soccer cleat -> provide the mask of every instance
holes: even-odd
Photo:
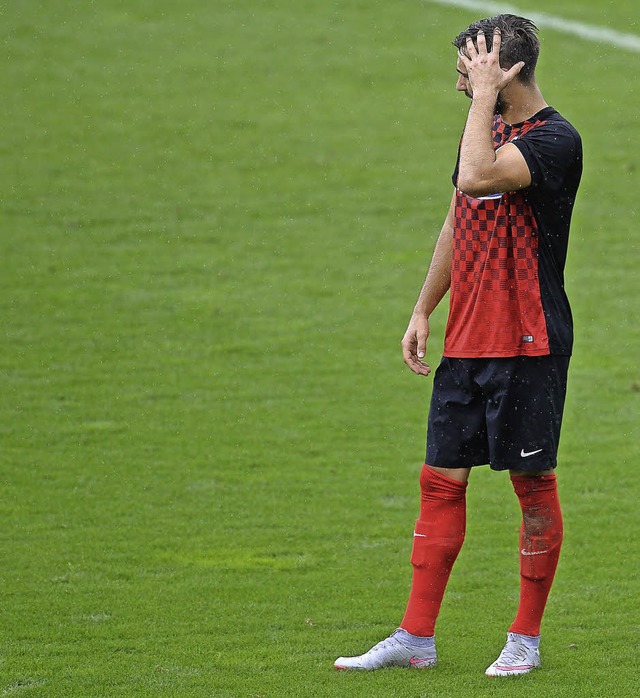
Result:
[[[509,632],[507,635],[507,641],[499,657],[489,666],[485,672],[487,676],[513,676],[526,674],[540,666],[541,662],[539,649],[527,646],[518,634]]]
[[[435,646],[427,647],[418,647],[409,645],[403,637],[402,641],[397,635],[402,635],[404,631],[398,629],[387,638],[377,644],[367,652],[359,656],[351,657],[339,657],[334,664],[335,668],[341,670],[365,670],[370,671],[384,668],[399,667],[422,669],[433,667],[437,662]]]

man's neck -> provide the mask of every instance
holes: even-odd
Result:
[[[509,124],[515,124],[523,122],[530,118],[548,105],[535,82],[529,85],[524,85],[514,81],[501,93],[498,103],[498,109],[503,121]]]

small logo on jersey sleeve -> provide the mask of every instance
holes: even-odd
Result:
[[[523,335],[522,338],[522,342],[525,343],[533,343],[534,341],[534,336],[532,335]]]

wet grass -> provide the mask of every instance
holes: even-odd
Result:
[[[585,140],[586,168],[567,271],[577,330],[559,473],[566,519],[566,546],[544,626],[543,669],[518,681],[488,681],[482,673],[499,648],[517,601],[517,505],[506,478],[481,469],[469,489],[469,536],[452,577],[438,628],[440,666],[429,673],[393,671],[353,676],[331,670],[335,655],[360,651],[395,627],[404,609],[410,574],[408,560],[430,385],[403,369],[398,347],[450,195],[450,172],[467,104],[455,93],[451,39],[474,16],[467,11],[415,2],[154,2],[94,4],[15,3],[4,7],[3,105],[2,288],[0,455],[3,608],[0,653],[0,694],[28,696],[521,696],[634,696],[637,578],[632,569],[637,552],[638,351],[637,198],[638,86],[627,79],[637,56],[548,32],[539,76],[549,100],[578,126]],[[435,319],[431,359],[439,357],[445,314],[442,308]]]

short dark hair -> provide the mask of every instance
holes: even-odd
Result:
[[[518,75],[522,82],[529,83],[533,77],[539,54],[540,44],[537,34],[538,28],[531,20],[511,14],[501,14],[496,16],[480,20],[472,24],[454,39],[453,44],[459,50],[465,51],[466,41],[469,36],[476,43],[478,32],[482,31],[485,35],[487,50],[491,50],[494,31],[497,27],[501,32],[500,66],[508,69],[520,61],[524,61],[524,66]]]

